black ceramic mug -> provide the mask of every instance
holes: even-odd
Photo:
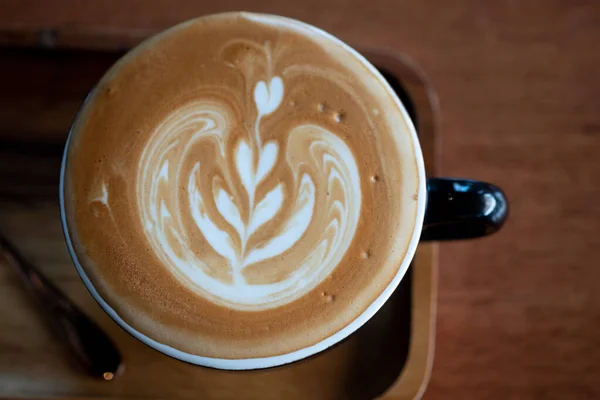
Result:
[[[469,179],[429,177],[427,181],[427,204],[421,237],[421,241],[441,241],[477,238],[497,232],[503,225],[508,216],[508,204],[506,196],[499,187],[490,183]],[[365,55],[379,70],[399,97],[405,107],[419,134],[425,124],[430,131],[438,129],[435,119],[437,118],[437,99],[424,74],[414,62],[405,55],[386,52],[366,51]]]

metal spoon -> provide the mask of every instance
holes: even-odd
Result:
[[[4,237],[0,233],[0,253],[17,272],[23,280],[26,286],[35,296],[48,317],[49,321],[57,333],[79,362],[91,375],[107,381],[112,380],[122,368],[122,361],[119,351],[107,335],[88,317],[81,311],[33,265],[25,259],[13,245]]]

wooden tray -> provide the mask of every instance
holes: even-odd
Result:
[[[125,372],[112,382],[95,381],[77,369],[47,326],[34,301],[29,298],[16,274],[5,265],[0,265],[0,398],[72,398],[265,399],[413,399],[422,396],[430,373],[433,354],[436,302],[437,244],[426,243],[420,245],[412,265],[399,288],[372,320],[346,340],[331,349],[295,364],[268,370],[241,372],[218,371],[190,365],[170,358],[147,347],[123,331],[105,315],[86,290],[72,265],[64,244],[59,219],[57,188],[60,157],[68,128],[78,106],[101,74],[121,53],[27,48],[0,48],[0,73],[3,90],[0,96],[0,229],[63,290],[110,334],[122,351],[126,364]],[[421,72],[405,57],[387,52],[363,51],[365,55],[381,69],[400,94],[416,122],[428,172],[435,171],[437,101]]]

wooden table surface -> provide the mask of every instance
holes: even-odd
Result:
[[[424,399],[600,399],[600,208],[597,204],[600,192],[600,1],[489,1],[310,0],[287,2],[224,0],[210,3],[198,1],[121,1],[0,1],[0,41],[47,45],[60,44],[61,32],[75,29],[126,32],[142,35],[197,15],[226,10],[242,9],[282,14],[314,24],[357,46],[380,46],[402,50],[412,56],[428,74],[438,91],[442,112],[441,124],[443,135],[442,170],[445,175],[489,180],[504,188],[511,203],[511,219],[500,234],[483,240],[442,245],[441,251],[437,345],[433,374]],[[0,111],[0,136],[16,137],[23,141],[37,140],[33,129],[20,130],[8,111]],[[15,107],[5,103],[0,109]]]

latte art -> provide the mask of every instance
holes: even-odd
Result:
[[[157,255],[176,277],[200,295],[220,304],[240,310],[266,309],[290,302],[304,295],[320,283],[338,264],[352,241],[360,213],[360,177],[352,152],[340,137],[319,125],[301,124],[280,135],[281,140],[270,140],[263,144],[259,121],[266,115],[277,112],[284,97],[285,86],[281,77],[275,76],[269,80],[256,82],[253,99],[257,111],[253,134],[231,143],[232,117],[225,106],[210,100],[198,100],[175,111],[166,118],[151,135],[139,162],[137,182],[137,199],[140,216],[148,239]],[[196,146],[214,147],[215,157],[210,160],[190,160],[189,152]],[[210,249],[200,256],[195,253],[188,236],[197,230]],[[265,180],[282,168],[290,171],[293,178],[288,182],[265,184]],[[298,263],[278,272],[278,264],[289,262],[283,254],[299,252],[303,254],[292,258]],[[185,218],[196,222],[192,232],[187,231],[182,222]],[[177,198],[178,188],[184,186],[188,195]],[[255,265],[253,276],[245,277],[245,269]],[[306,233],[310,225],[317,234],[309,237]],[[261,229],[266,233],[258,241],[254,238]],[[261,186],[265,186],[264,195],[259,196]],[[185,168],[187,162],[191,162],[192,168]],[[308,242],[298,251],[301,242]]]
[[[132,334],[166,354],[205,365],[240,368],[231,360],[264,359],[310,350],[311,354],[332,344],[364,322],[399,282],[413,253],[423,212],[422,168],[416,138],[398,100],[376,70],[348,46],[316,28],[280,17],[241,13],[230,13],[196,19],[176,26],[144,42],[114,65],[93,90],[73,125],[63,166],[62,204],[67,240],[82,278],[102,307]]]

